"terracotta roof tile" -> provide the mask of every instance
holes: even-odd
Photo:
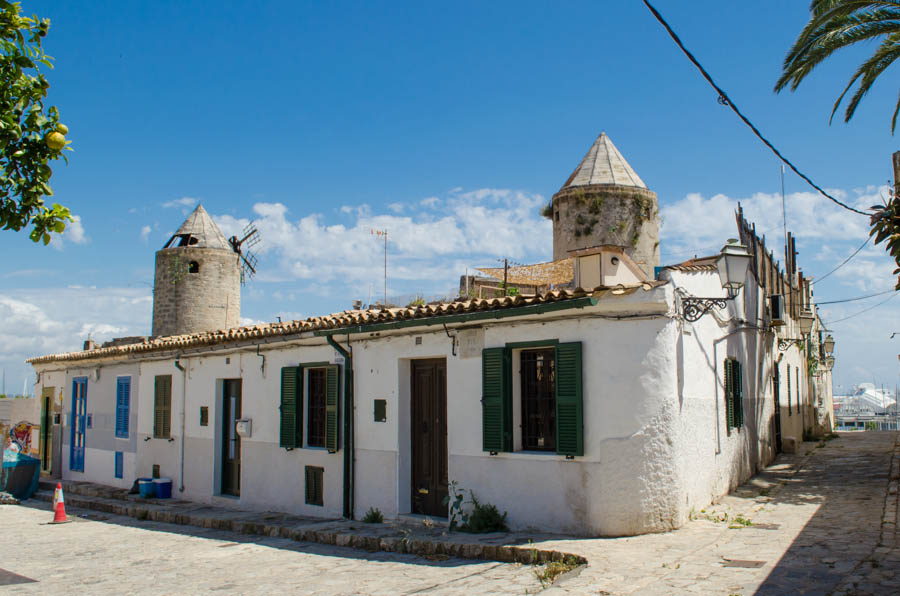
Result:
[[[366,325],[432,318],[443,315],[464,314],[492,311],[500,311],[513,308],[572,300],[589,296],[601,297],[607,294],[620,295],[629,294],[639,289],[648,291],[665,283],[656,281],[636,284],[596,288],[590,291],[579,288],[572,290],[556,290],[532,297],[514,296],[494,298],[465,300],[411,307],[361,310],[350,310],[307,319],[270,323],[206,332],[144,339],[135,343],[35,357],[25,361],[32,364],[38,364],[59,361],[75,361],[199,347],[258,339],[286,337],[306,332],[353,328]]]

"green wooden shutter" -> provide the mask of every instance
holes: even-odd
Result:
[[[724,364],[725,368],[725,383],[724,381],[725,391],[726,421],[726,427],[729,432],[735,425],[734,398],[733,390],[734,386],[733,381],[734,374],[733,367],[734,361],[730,359],[726,359]]]
[[[735,403],[735,418],[736,426],[742,427],[744,422],[743,402],[742,365],[740,361],[734,361],[733,367],[734,369],[734,388],[733,392]]]
[[[338,433],[339,421],[339,367],[336,365],[330,365],[326,367],[325,425],[325,446],[329,452],[336,452],[338,449],[339,431]]]
[[[160,375],[155,377],[154,406],[154,425],[153,434],[155,438],[170,438],[171,404],[171,399],[172,379],[171,375]]]
[[[580,456],[584,455],[582,352],[581,342],[559,344],[556,348],[556,428],[557,454]]]
[[[510,352],[505,348],[485,348],[482,352],[482,416],[483,450],[491,452],[512,451],[512,438],[511,385],[510,381],[511,371]]]
[[[281,372],[280,432],[279,447],[291,449],[302,446],[302,368],[298,366],[282,367]]]

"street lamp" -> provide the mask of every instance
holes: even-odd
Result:
[[[713,308],[725,308],[728,300],[734,299],[744,285],[751,257],[747,252],[746,247],[742,245],[735,239],[729,239],[716,261],[717,268],[722,286],[727,292],[727,298],[714,298],[687,296],[682,301],[682,309],[685,320],[693,322],[698,320]]]
[[[788,338],[779,340],[779,350],[786,350],[793,345],[798,345],[805,341],[804,337],[811,331],[815,318],[811,311],[807,310],[802,310],[799,316],[800,338]],[[834,342],[832,341],[832,347]]]
[[[832,354],[834,350],[835,342],[831,334],[830,334],[825,337],[823,344],[826,354]]]

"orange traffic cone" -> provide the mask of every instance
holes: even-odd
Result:
[[[66,516],[64,504],[63,490],[60,482],[58,483],[54,495],[53,501],[54,515],[53,524],[65,523],[68,521]]]

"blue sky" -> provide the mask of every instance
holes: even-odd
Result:
[[[536,212],[569,176],[598,133],[605,131],[661,201],[664,263],[715,252],[734,231],[732,212],[739,199],[774,248],[781,242],[779,162],[717,98],[640,2],[275,3],[182,2],[24,2],[24,9],[52,19],[46,50],[56,58],[49,95],[68,127],[75,152],[54,170],[55,199],[71,208],[80,221],[50,247],[33,246],[24,234],[0,233],[0,249],[8,257],[0,275],[0,364],[7,372],[7,390],[21,390],[27,356],[77,348],[89,332],[96,338],[149,333],[154,254],[199,199],[229,233],[254,218],[263,232],[259,277],[244,289],[242,315],[250,322],[314,315],[349,308],[352,299],[381,294],[381,249],[370,228],[389,228],[389,295],[448,295],[466,267],[493,265],[500,256],[528,263],[551,258],[550,227]],[[890,155],[898,147],[888,128],[896,92],[888,73],[863,102],[853,123],[827,126],[831,105],[865,48],[828,62],[795,93],[772,94],[783,56],[807,18],[806,2],[763,1],[755,3],[657,0],[656,5],[742,110],[813,179],[855,204],[872,204],[891,176]],[[788,173],[788,227],[798,234],[799,263],[806,274],[821,277],[865,239],[866,220],[829,204]],[[893,302],[833,326],[837,347],[836,383],[846,388],[860,381],[897,384],[897,346],[887,336],[900,328],[897,304]],[[890,290],[892,265],[882,249],[870,247],[815,289],[819,302]],[[821,309],[833,321],[879,302],[876,298]]]

